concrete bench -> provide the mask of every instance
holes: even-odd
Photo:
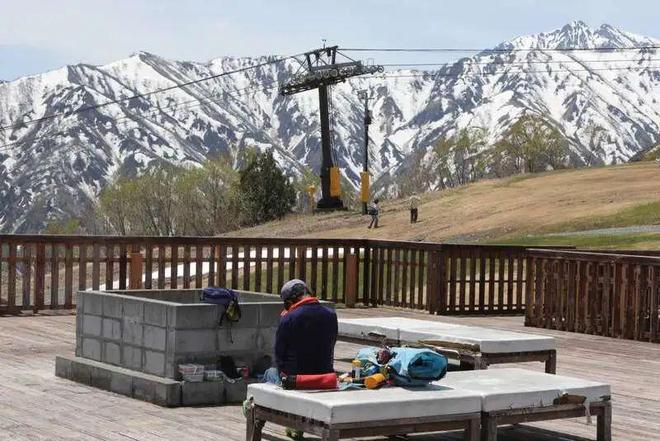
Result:
[[[464,440],[478,441],[481,404],[480,394],[472,392],[454,390],[441,384],[418,388],[402,388],[396,387],[373,390],[330,391],[320,392],[288,391],[269,383],[248,386],[248,396],[252,402],[248,410],[246,441],[259,441],[264,423],[270,422],[320,436],[324,441],[334,441],[341,438],[383,436],[412,433],[464,429]]]
[[[339,319],[339,340],[363,344],[371,344],[382,342],[396,346],[404,344],[412,345],[419,344],[428,346],[452,359],[458,360],[462,365],[474,369],[484,369],[492,364],[537,361],[544,362],[546,373],[556,373],[556,344],[554,338],[541,335],[498,330],[493,329],[400,317],[377,317],[379,318]]]
[[[482,418],[481,423],[481,441],[497,441],[497,429],[498,425],[578,417],[588,415],[597,416],[597,440],[602,441],[611,441],[611,417],[610,386],[606,384],[557,375],[552,375],[516,368],[452,372],[436,384],[457,390],[478,393],[481,397]]]

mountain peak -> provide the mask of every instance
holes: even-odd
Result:
[[[599,48],[617,48],[651,46],[658,45],[658,40],[626,32],[608,24],[603,24],[597,28],[591,27],[582,20],[573,20],[562,27],[551,31],[518,37],[498,45],[496,49],[559,49],[578,48],[582,49]]]
[[[143,62],[154,61],[160,61],[164,60],[161,56],[145,51],[138,51],[136,52],[131,54],[128,58],[134,60]]]
[[[574,30],[579,29],[589,29],[589,26],[584,21],[580,20],[573,20],[562,27],[562,31]]]

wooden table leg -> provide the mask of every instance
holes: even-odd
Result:
[[[597,441],[611,441],[611,424],[612,414],[611,401],[606,401],[602,410],[602,414],[597,415]]]
[[[337,441],[340,439],[339,434],[339,430],[328,429],[323,431],[322,441]]]
[[[251,406],[247,408],[246,417],[246,441],[252,441],[254,429],[254,408],[255,407]]]
[[[470,361],[466,360],[460,360],[459,363],[460,363],[459,368],[460,371],[473,370],[475,369],[474,363]]]
[[[488,368],[488,363],[486,359],[484,359],[482,355],[474,355],[467,357],[462,357],[460,360],[460,370],[480,370]]]
[[[498,423],[497,418],[490,417],[486,414],[482,414],[481,425],[481,441],[497,441],[497,425]]]
[[[467,422],[465,432],[464,439],[467,441],[479,441],[480,425],[480,418],[473,418]]]
[[[489,365],[487,359],[480,355],[479,356],[475,356],[474,360],[475,366],[475,370],[487,370]]]
[[[261,441],[262,437],[262,431],[265,424],[265,421],[257,420],[256,419],[254,425],[253,440],[250,441]]]
[[[246,419],[246,441],[261,441],[262,437],[262,430],[265,422],[255,418],[255,411],[253,405],[248,408]]]
[[[556,350],[550,350],[548,358],[545,363],[545,372],[548,373],[552,374],[556,374],[556,369],[557,359]]]

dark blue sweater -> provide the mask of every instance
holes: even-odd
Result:
[[[300,306],[281,318],[276,336],[275,349],[276,364],[280,371],[289,375],[306,374],[321,374],[333,372],[334,347],[336,342],[338,327],[336,314],[334,310],[318,303],[308,303]]]

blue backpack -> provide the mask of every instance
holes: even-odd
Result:
[[[235,291],[225,288],[209,287],[203,289],[200,300],[206,303],[221,305],[225,307],[225,309],[219,321],[219,325],[222,325],[224,319],[226,318],[228,322],[238,322],[241,317],[241,312],[238,295]]]

